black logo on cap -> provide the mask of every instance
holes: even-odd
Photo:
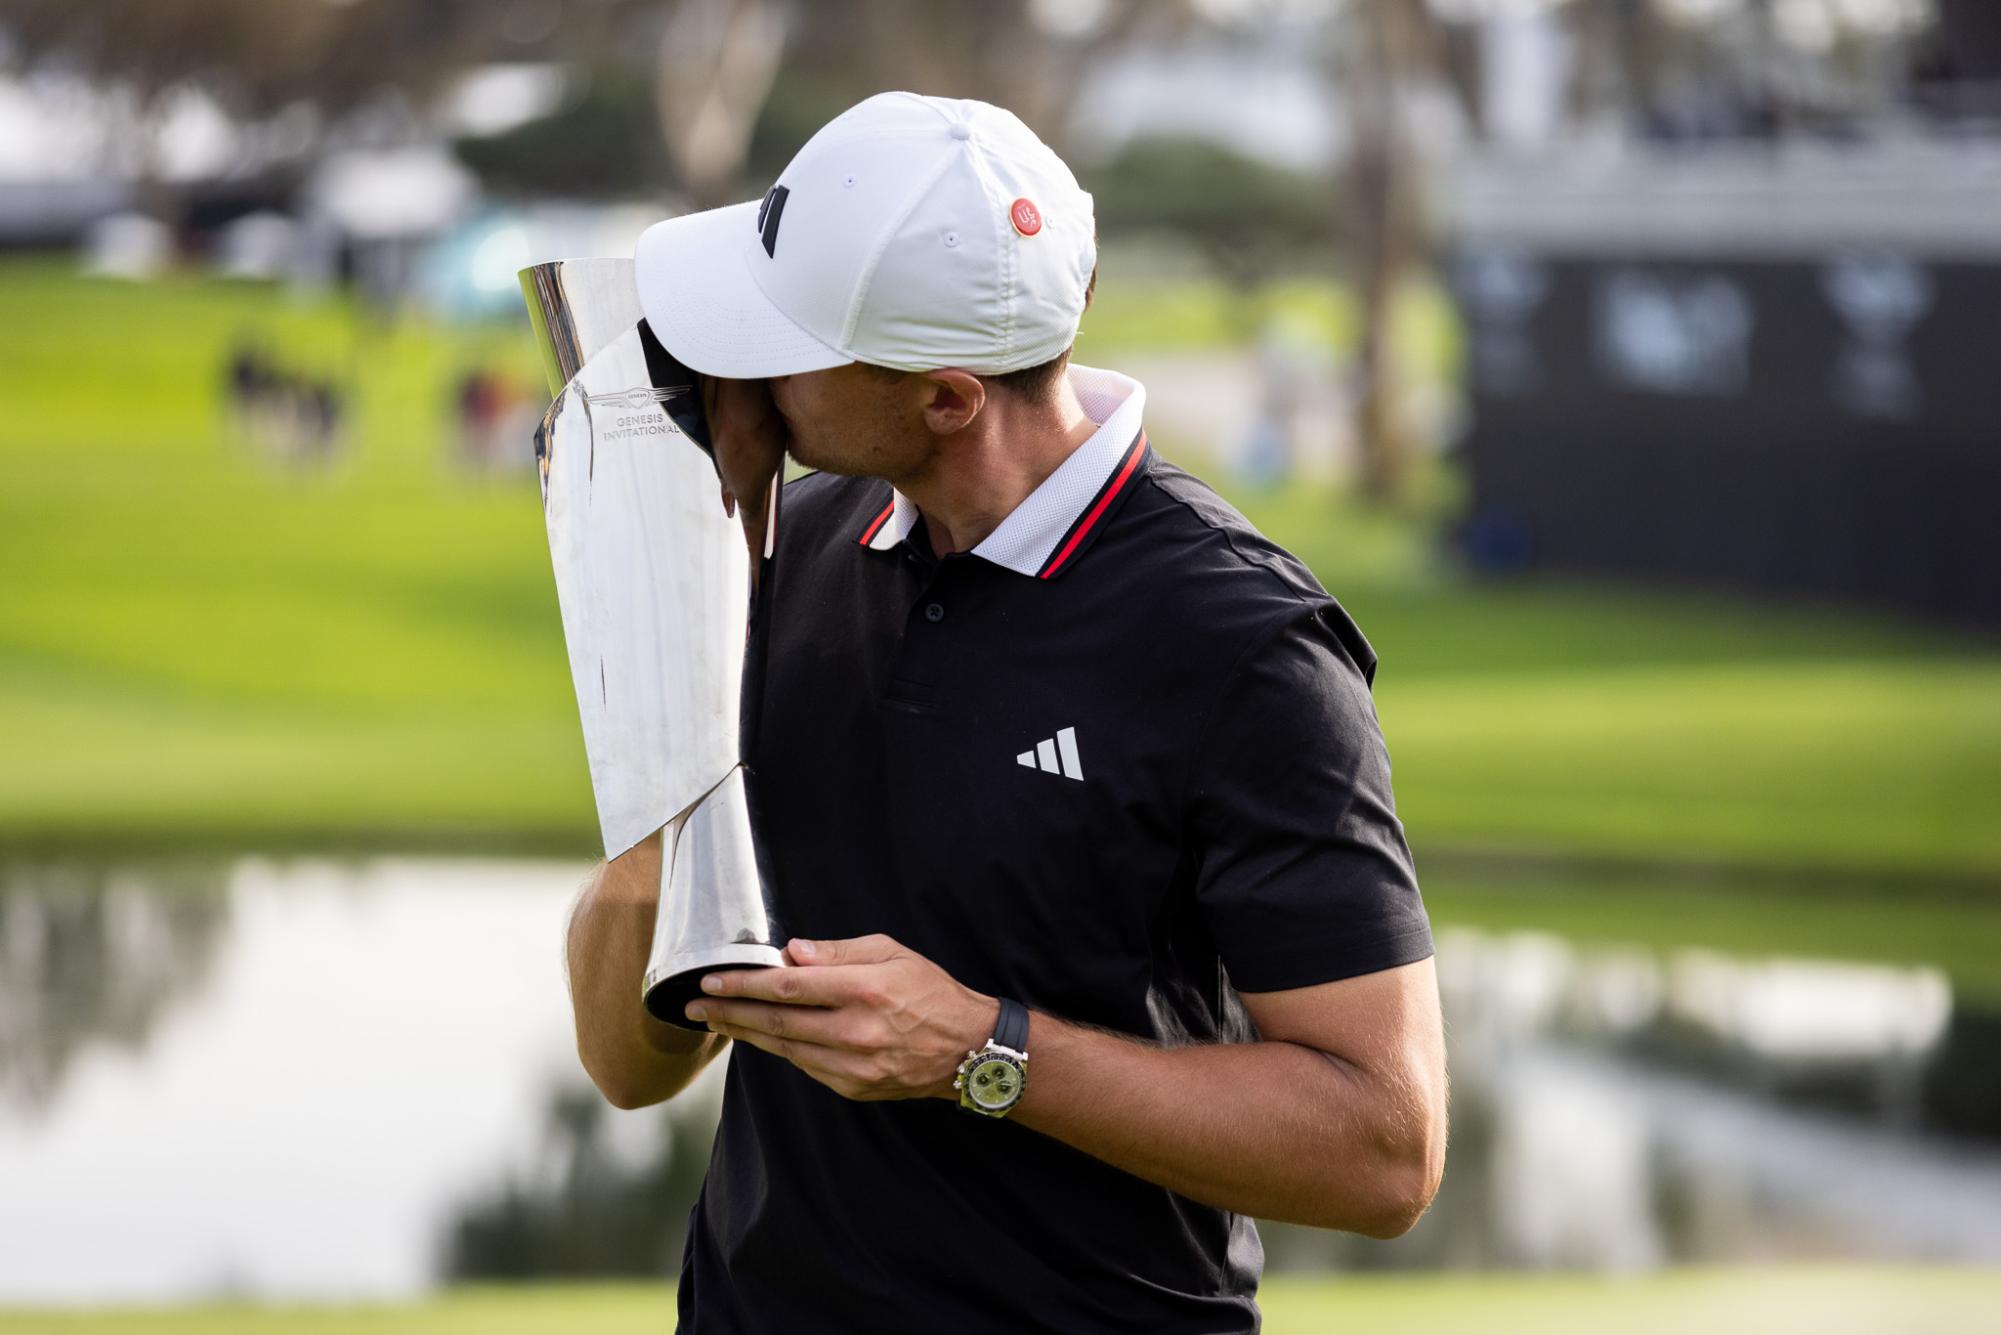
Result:
[[[776,239],[785,203],[789,195],[789,189],[782,185],[774,185],[764,198],[758,214],[757,224],[766,254],[775,258]]]

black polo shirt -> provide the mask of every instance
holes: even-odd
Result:
[[[1308,571],[1194,477],[1154,455],[1137,423],[1143,392],[1125,377],[1076,367],[1071,379],[1100,430],[975,551],[934,559],[916,511],[884,482],[814,474],[785,488],[753,763],[779,921],[790,934],[823,939],[885,933],[935,961],[966,985],[1054,1015],[1169,1044],[1254,1040],[1238,991],[1290,990],[1425,959],[1433,947],[1369,689],[1377,659],[1358,628]],[[734,1044],[710,1171],[692,1216],[678,1302],[688,1335],[734,1332],[1233,1332],[1255,1330],[1262,1247],[1250,1219],[1192,1201],[1015,1123],[974,1117],[941,1100],[851,1103],[762,1050]]]

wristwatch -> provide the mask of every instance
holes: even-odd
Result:
[[[993,1118],[1005,1117],[1018,1103],[1025,1089],[1029,1012],[1022,1004],[1002,997],[995,1032],[983,1049],[969,1051],[953,1082],[959,1093],[959,1107],[969,1112]]]

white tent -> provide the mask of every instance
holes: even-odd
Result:
[[[365,241],[418,238],[435,234],[456,221],[477,199],[477,184],[473,174],[441,147],[433,145],[384,150],[346,151],[329,155],[310,180],[305,193],[311,209],[327,217],[352,240]]]

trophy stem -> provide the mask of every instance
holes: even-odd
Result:
[[[643,990],[644,1007],[659,1021],[697,1031],[706,1027],[685,1017],[685,1005],[702,995],[700,977],[717,969],[783,966],[780,933],[765,904],[750,817],[744,769],[739,764],[724,781],[666,828],[660,902]]]

